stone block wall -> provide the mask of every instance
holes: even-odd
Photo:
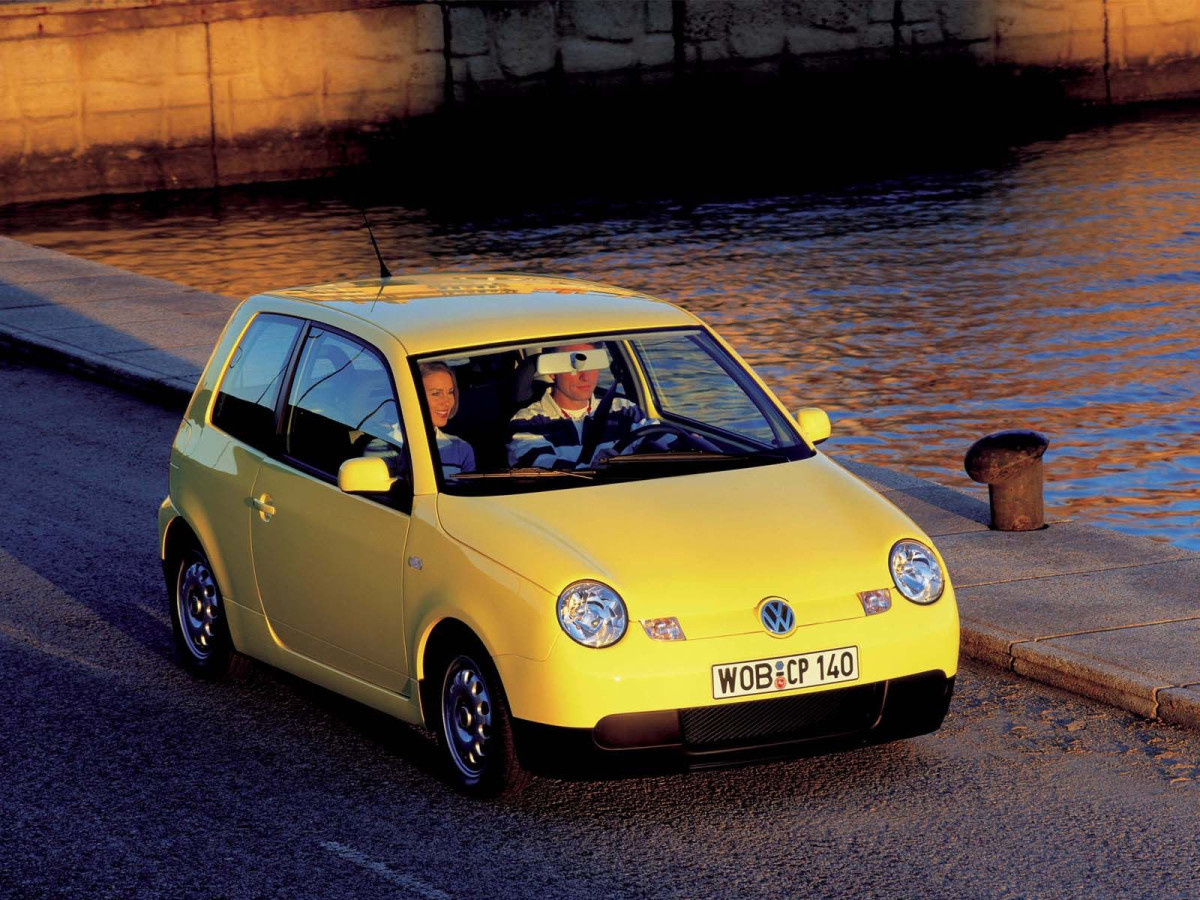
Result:
[[[1085,104],[1200,96],[1200,2],[1193,0],[395,0],[54,0],[36,3],[0,1],[0,202],[101,192],[205,185],[325,173],[362,161],[382,146],[416,140],[406,123],[441,123],[451,112],[503,110],[516,99],[536,98],[544,109],[574,110],[619,91],[644,97],[662,86],[704,102],[707,92],[789,98],[837,89],[839,77],[887,86],[901,69],[962,73],[1040,74],[1039,88]]]
[[[447,53],[452,65],[453,99],[460,101],[548,80],[577,84],[630,82],[641,84],[720,73],[732,78],[758,74],[788,75],[806,71],[845,72],[875,65],[874,76],[886,82],[887,65],[954,61],[983,69],[1044,71],[1059,83],[1063,96],[1085,102],[1123,102],[1200,96],[1200,2],[1196,0],[677,0],[529,0],[525,3],[447,0]]]
[[[1194,97],[1200,89],[1200,4],[1194,0],[1106,0],[1111,100],[1117,103],[1160,97]]]
[[[133,0],[68,0],[59,3],[0,3],[0,202],[106,191],[182,187],[304,175],[334,169],[361,154],[362,136],[408,117],[429,114],[443,103],[445,65],[441,11],[435,4],[308,0],[219,0],[207,3]]]

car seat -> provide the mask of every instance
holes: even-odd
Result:
[[[551,386],[551,382],[537,379],[536,371],[539,354],[532,354],[525,357],[517,367],[512,389],[510,417],[521,409],[539,400]]]
[[[459,409],[443,430],[447,433],[465,440],[473,447],[477,471],[492,471],[505,468],[507,464],[506,446],[508,421],[511,416],[509,405],[513,372],[516,366],[516,355],[504,353],[475,357],[468,363],[453,368],[459,391]]]

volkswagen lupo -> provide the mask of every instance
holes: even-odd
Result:
[[[449,274],[356,281],[271,292],[250,298],[235,310],[191,399],[171,452],[169,490],[158,520],[177,653],[187,667],[207,677],[225,677],[255,658],[436,733],[449,781],[481,796],[515,790],[538,769],[590,778],[610,771],[785,757],[912,736],[938,729],[948,708],[958,657],[958,615],[949,576],[934,545],[908,517],[814,448],[831,433],[826,413],[810,407],[791,415],[730,347],[699,319],[677,307],[629,290],[582,281],[510,275]]]

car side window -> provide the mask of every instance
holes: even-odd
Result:
[[[230,359],[218,390],[211,418],[213,424],[235,438],[264,451],[270,450],[275,434],[274,420],[276,403],[292,348],[303,324],[300,319],[270,314],[261,314],[252,321]]]
[[[313,325],[305,340],[285,412],[285,453],[294,460],[334,479],[345,460],[363,456],[378,456],[385,460],[393,477],[405,479],[407,466],[400,412],[386,362],[367,346],[338,333]]]

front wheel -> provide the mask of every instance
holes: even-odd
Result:
[[[235,650],[225,617],[224,601],[206,556],[198,549],[189,549],[178,558],[171,590],[171,618],[176,653],[183,666],[198,675],[214,680],[241,675],[248,667],[250,660]]]
[[[454,786],[467,793],[479,796],[515,795],[524,787],[530,777],[521,767],[516,753],[507,703],[498,674],[482,648],[449,654],[440,669],[442,674],[436,731],[448,779]]]

